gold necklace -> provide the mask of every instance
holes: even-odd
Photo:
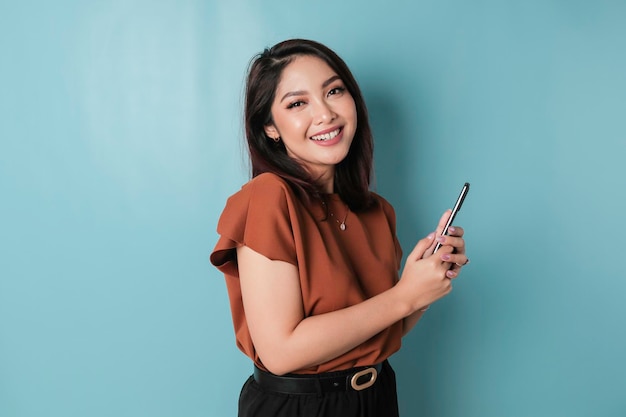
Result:
[[[326,209],[326,210],[330,216],[331,217],[339,224],[339,227],[341,231],[345,231],[346,229],[346,225],[345,223],[347,219],[348,215],[350,211],[348,206],[346,204],[346,213],[344,217],[343,221],[339,221],[334,214],[330,209],[330,206],[326,204],[326,202],[322,200],[322,204]]]

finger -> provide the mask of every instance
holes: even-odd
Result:
[[[451,265],[450,270],[455,271],[456,275],[460,274],[462,268],[468,264],[469,264],[470,260],[465,255],[461,256],[455,255],[454,257],[449,260],[452,262]]]
[[[453,267],[459,269],[469,264],[470,260],[464,255],[453,255],[449,260]]]
[[[442,247],[442,250],[440,257],[442,261],[459,266],[463,266],[470,262],[465,254],[459,254],[455,252],[444,252]],[[445,247],[449,249],[449,246]],[[438,256],[440,253],[438,251]]]
[[[439,236],[443,233],[443,229],[444,229],[451,214],[452,210],[448,209],[442,215],[440,219],[436,228],[435,235]],[[433,243],[427,250],[424,254],[423,257],[428,257],[433,254],[435,248],[437,244],[437,242],[433,242]]]
[[[452,212],[452,210],[448,209],[442,215],[439,221],[438,225],[436,229],[436,235],[441,235],[450,216]]]
[[[465,249],[465,242],[463,238],[454,236],[449,236],[437,236],[436,242],[441,243],[442,246],[452,246],[457,253],[464,253]]]
[[[425,253],[433,244],[435,236],[434,232],[428,235],[419,241],[409,255],[408,259],[413,259],[415,260],[422,259]]]
[[[469,264],[470,263],[470,259],[465,256],[465,259],[461,262],[456,261],[454,262],[456,266],[458,266],[460,268]]]
[[[436,262],[443,264],[444,270],[451,269],[454,263],[452,261],[454,255],[453,252],[454,248],[450,246],[442,246],[436,254],[431,255],[432,259],[433,257]]]
[[[456,226],[450,226],[448,229],[448,235],[453,236],[462,237],[464,234],[464,230],[462,227]]]

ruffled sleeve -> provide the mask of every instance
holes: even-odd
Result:
[[[238,278],[238,271],[236,255],[236,247],[244,245],[270,259],[283,261],[297,265],[294,235],[292,227],[293,203],[294,196],[287,184],[278,177],[272,174],[261,174],[242,187],[240,191],[229,198],[219,220],[217,230],[220,237],[210,257],[211,263],[223,273]]]

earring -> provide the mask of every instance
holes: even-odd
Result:
[[[278,137],[272,138],[275,143],[276,143],[280,142],[281,138],[279,135]]]

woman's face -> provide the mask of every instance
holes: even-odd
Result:
[[[355,102],[338,75],[321,58],[305,55],[297,57],[284,68],[271,109],[273,123],[265,127],[266,134],[272,138],[281,137],[289,156],[300,162],[317,179],[331,188],[335,165],[343,160],[348,153],[356,130],[357,118]]]

